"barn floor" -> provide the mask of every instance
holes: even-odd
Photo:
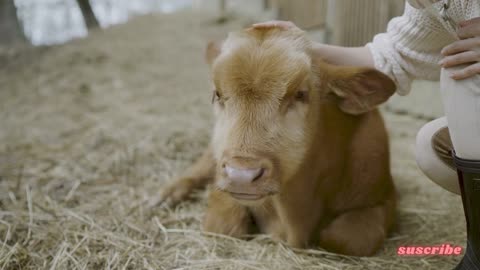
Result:
[[[350,269],[452,269],[460,257],[398,257],[395,249],[401,245],[439,245],[445,243],[464,246],[465,232],[460,198],[445,191],[433,184],[417,169],[413,154],[413,145],[416,132],[426,121],[407,110],[397,113],[386,111],[384,115],[391,134],[393,172],[400,196],[398,227],[377,256],[370,258],[355,258],[335,255],[319,250],[293,250],[262,235],[248,241],[238,240],[223,236],[203,234],[199,228],[205,204],[205,192],[197,192],[194,202],[185,202],[174,208],[156,204],[159,189],[193,161],[207,144],[212,124],[207,66],[203,63],[203,50],[207,40],[222,37],[228,30],[238,29],[252,21],[235,17],[227,24],[218,25],[211,15],[203,13],[180,13],[173,15],[151,15],[135,19],[126,24],[94,32],[88,38],[53,47],[18,50],[2,50],[0,57],[0,269]]]

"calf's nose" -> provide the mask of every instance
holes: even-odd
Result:
[[[233,182],[243,184],[247,184],[252,182],[260,178],[261,178],[264,173],[264,169],[260,168],[243,168],[230,166],[226,163],[224,170],[228,179]]]

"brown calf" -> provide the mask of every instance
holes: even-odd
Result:
[[[183,200],[193,189],[205,186],[213,178],[214,186],[209,195],[208,206],[203,225],[206,231],[235,236],[258,232],[266,233],[295,247],[303,247],[316,244],[332,252],[361,256],[373,255],[381,246],[395,219],[395,190],[390,173],[388,139],[382,118],[375,106],[385,101],[394,93],[395,85],[387,76],[373,69],[358,67],[345,67],[333,66],[311,57],[311,41],[298,29],[283,30],[276,28],[263,29],[249,29],[231,34],[221,45],[210,44],[207,50],[207,59],[211,67],[215,89],[213,99],[216,122],[210,146],[186,174],[164,190],[163,196],[174,201]]]

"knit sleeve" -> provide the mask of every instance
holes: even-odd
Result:
[[[400,95],[405,95],[409,93],[412,80],[417,79],[434,80],[438,80],[440,75],[440,68],[438,63],[441,59],[440,52],[443,47],[455,41],[442,26],[433,15],[424,10],[416,9],[410,6],[407,1],[404,14],[391,20],[388,25],[385,33],[377,34],[374,38],[372,42],[366,45],[370,50],[373,56],[375,67],[393,79],[397,86],[397,93]]]

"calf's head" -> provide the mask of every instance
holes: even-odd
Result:
[[[331,120],[321,115],[321,106],[334,103],[339,113],[357,115],[367,112],[393,94],[396,86],[388,77],[373,69],[364,68],[331,66],[312,57],[312,44],[302,30],[268,29],[247,29],[240,32],[231,33],[223,43],[210,43],[206,52],[207,61],[210,65],[214,87],[212,99],[216,120],[212,138],[212,146],[217,163],[216,186],[242,202],[256,203],[266,196],[278,193],[287,181],[296,181],[291,177],[299,170],[314,139],[319,123]]]

